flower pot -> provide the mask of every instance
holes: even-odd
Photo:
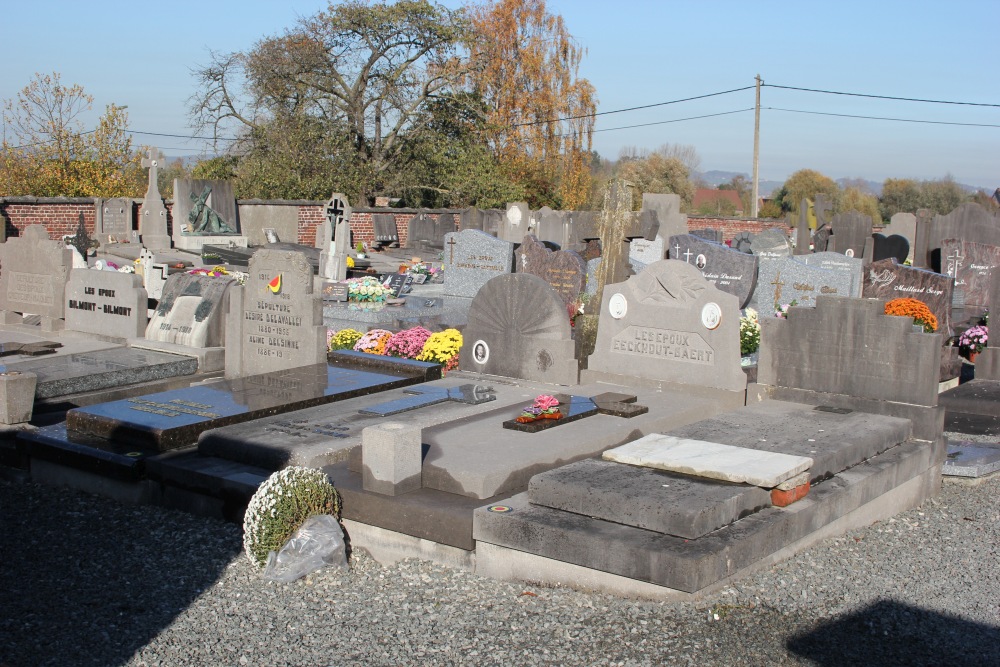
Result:
[[[968,360],[971,364],[975,364],[976,357],[977,357],[979,353],[977,352],[970,352],[968,355]]]

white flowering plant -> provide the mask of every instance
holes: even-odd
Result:
[[[751,308],[746,308],[744,314],[740,319],[740,335],[741,355],[746,356],[752,354],[758,350],[760,342],[760,334],[761,330],[757,311]]]
[[[260,486],[249,502],[244,518],[244,548],[248,558],[259,567],[265,566],[270,551],[278,552],[310,515],[328,514],[339,518],[341,506],[340,496],[327,475],[322,470],[295,466],[291,466],[274,473]]]

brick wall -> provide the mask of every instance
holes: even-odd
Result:
[[[753,234],[757,234],[767,229],[777,227],[787,232],[788,227],[784,220],[725,217],[688,216],[688,230],[707,229],[722,230],[724,240],[729,241],[741,232],[749,232]]]
[[[83,212],[85,225],[91,234],[94,230],[96,210],[93,200],[88,198],[47,198],[20,197],[14,198],[0,199],[0,216],[4,218],[6,236],[20,236],[27,227],[34,224],[41,224],[45,226],[51,239],[58,240],[64,235],[74,235],[78,226],[79,214]]]

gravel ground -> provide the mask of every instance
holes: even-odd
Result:
[[[661,603],[494,581],[465,572],[411,559],[384,568],[362,553],[354,555],[350,573],[321,572],[289,585],[262,581],[241,552],[240,527],[158,508],[125,506],[92,495],[0,480],[0,667],[31,665],[343,665],[463,664],[472,665],[849,665],[1000,665],[1000,478],[975,487],[945,484],[940,495],[914,510],[819,545],[699,602]]]

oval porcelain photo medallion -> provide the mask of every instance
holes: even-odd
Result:
[[[488,361],[490,354],[489,346],[482,340],[477,340],[472,347],[473,358],[476,363],[481,365],[486,363]]]
[[[702,322],[705,327],[710,330],[716,329],[721,324],[722,312],[720,306],[713,302],[705,304],[702,310],[701,317]]]
[[[620,319],[626,315],[628,305],[627,301],[623,294],[619,293],[615,293],[609,300],[609,314],[616,319]]]

